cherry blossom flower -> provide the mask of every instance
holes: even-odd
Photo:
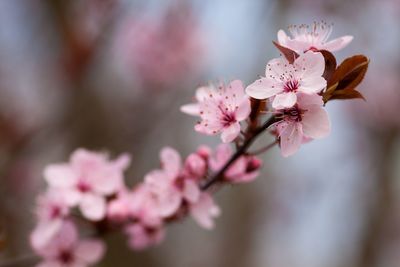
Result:
[[[94,239],[79,240],[77,230],[74,224],[67,220],[62,226],[60,231],[48,245],[43,248],[39,248],[33,247],[38,254],[43,257],[43,261],[36,266],[41,267],[76,267],[78,266],[83,267],[92,265],[98,262],[102,257],[105,251],[105,246],[101,241]]]
[[[353,37],[348,35],[340,37],[330,41],[328,41],[332,31],[333,25],[323,22],[319,23],[315,21],[311,27],[303,24],[299,26],[295,25],[289,26],[289,31],[292,36],[293,37],[289,37],[283,30],[279,30],[277,35],[279,44],[285,47],[292,49],[298,53],[302,53],[311,50],[313,51],[326,50],[333,52],[341,49],[348,45],[353,39]]]
[[[53,190],[49,190],[49,191],[42,195],[38,196],[37,203],[36,214],[38,218],[38,223],[36,227],[33,231],[31,235],[31,241],[34,247],[43,247],[57,234],[61,227],[65,218],[69,215],[69,207],[63,195],[59,194],[59,192]]]
[[[289,64],[287,60],[283,57],[274,59],[268,62],[266,69],[266,77],[257,80],[246,88],[246,93],[250,96],[257,99],[266,99],[274,96],[272,104],[273,108],[288,108],[293,106],[297,100],[296,94],[300,92],[308,94],[313,94],[318,93],[326,87],[327,81],[322,77],[325,67],[325,61],[321,53],[317,53],[309,51],[297,57],[293,64]]]
[[[142,250],[152,246],[160,244],[164,240],[165,234],[165,229],[161,227],[151,227],[143,225],[143,224],[136,223],[129,225],[125,228],[125,232],[129,237],[128,245],[134,250]]]
[[[162,166],[162,170],[155,170],[147,174],[144,181],[149,185],[157,198],[159,210],[160,214],[164,217],[172,216],[180,207],[183,201],[187,201],[191,203],[195,202],[199,198],[200,190],[198,185],[195,180],[183,175],[181,158],[177,151],[169,147],[164,147],[160,153],[160,157]]]
[[[47,166],[44,173],[45,178],[51,187],[60,190],[60,193],[64,194],[70,206],[79,205],[81,212],[87,219],[96,221],[103,219],[106,214],[106,204],[105,197],[115,193],[123,186],[123,172],[128,166],[130,159],[128,155],[123,155],[114,161],[109,161],[108,157],[104,154],[92,152],[82,149],[77,149],[71,156],[69,163],[55,164]]]
[[[323,103],[322,96],[317,95],[298,94],[298,102],[294,107],[283,109],[279,111],[280,116],[282,116],[282,120],[275,124],[280,140],[281,153],[285,157],[292,155],[297,151],[305,139],[304,137],[308,138],[317,139],[325,137],[330,133],[330,123],[327,112],[322,107]]]
[[[246,119],[249,115],[251,110],[249,98],[244,94],[244,90],[242,82],[237,80],[231,82],[228,86],[220,85],[217,89],[213,87],[201,87],[197,92],[198,106],[194,105],[188,107],[187,105],[181,108],[184,112],[200,116],[201,120],[195,127],[196,131],[209,135],[213,135],[221,133],[221,138],[224,143],[232,142],[240,133],[240,122]]]
[[[254,156],[243,156],[238,159],[225,171],[224,176],[224,180],[234,183],[244,183],[253,181],[259,174],[259,170],[261,166],[261,160]],[[210,167],[214,172],[218,171],[226,164],[233,154],[232,148],[226,144],[220,144],[217,148],[212,156],[209,161]]]
[[[219,216],[221,212],[220,211],[219,207],[215,204],[210,194],[206,193],[202,193],[200,196],[199,200],[195,203],[191,204],[189,208],[190,212],[191,215],[196,222],[202,227],[206,229],[211,229],[214,227],[214,223],[213,218]]]

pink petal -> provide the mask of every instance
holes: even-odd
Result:
[[[213,171],[218,171],[228,160],[232,154],[232,148],[227,144],[220,144],[216,149],[213,156],[211,157],[209,161],[210,167]]]
[[[61,188],[70,187],[76,182],[77,177],[75,173],[68,164],[53,164],[55,165],[50,165],[46,167],[44,171],[44,175],[45,179],[50,186],[55,187]]]
[[[304,135],[316,139],[326,137],[330,132],[330,123],[327,112],[322,108],[318,106],[308,108],[307,112],[304,113],[302,121]]]
[[[201,192],[200,191],[198,184],[196,183],[192,180],[186,179],[184,182],[184,188],[183,195],[185,198],[187,200],[192,203],[198,201]]]
[[[258,99],[266,99],[277,94],[278,93],[282,92],[283,89],[281,87],[277,86],[275,81],[270,79],[264,78],[260,78],[262,79],[257,80],[246,88],[246,94],[253,98]]]
[[[181,168],[181,158],[178,152],[174,149],[170,147],[165,147],[161,150],[160,154],[160,158],[163,169],[170,175],[174,177],[178,174]]]
[[[180,111],[189,115],[195,116],[199,116],[200,114],[200,107],[198,103],[195,103],[191,104],[187,104],[180,107]]]
[[[272,107],[276,109],[286,108],[290,108],[291,107],[296,103],[297,99],[297,97],[295,93],[294,92],[291,92],[287,93],[283,93],[276,95],[272,103]]]
[[[172,190],[172,189],[169,191],[159,195],[158,204],[158,209],[160,216],[164,217],[165,218],[171,216],[176,213],[180,206],[182,201],[182,198],[180,194],[177,190]]]
[[[230,89],[230,94],[235,95],[236,95],[237,98],[241,98],[244,94],[244,89],[243,82],[240,80],[235,80],[229,83],[228,89]]]
[[[307,51],[306,53],[302,54],[295,60],[294,65],[297,70],[297,74],[302,76],[299,76],[304,79],[309,79],[315,77],[321,77],[324,72],[325,68],[325,60],[323,56],[320,52]]]
[[[323,105],[323,101],[322,96],[315,94],[311,94],[297,93],[298,103],[301,108],[306,110],[309,106],[318,105],[316,106],[321,106]]]
[[[247,162],[245,158],[246,157],[239,157],[241,158],[237,159],[225,173],[225,177],[229,180],[233,182],[246,172]]]
[[[281,152],[282,156],[287,157],[294,154],[299,149],[302,142],[303,135],[302,131],[302,127],[301,123],[298,123],[295,122],[291,123],[281,123],[277,126],[284,126],[279,130],[280,134],[280,142]]]
[[[320,92],[326,87],[327,83],[325,79],[322,76],[316,77],[315,76],[311,78],[306,78],[302,81],[298,90],[299,92],[303,92],[309,94],[318,93]]]
[[[100,196],[93,194],[84,194],[82,198],[80,205],[80,209],[84,217],[90,220],[94,221],[98,221],[104,218],[106,214],[106,203],[104,198]]]
[[[215,226],[214,225],[213,217],[215,217],[219,216],[220,212],[220,211],[219,207],[215,205],[213,200],[211,196],[207,193],[203,193],[200,197],[199,201],[195,204],[190,206],[190,211],[191,215],[197,223],[201,226],[206,229],[211,229]]]
[[[246,120],[249,115],[251,111],[251,105],[250,100],[246,97],[239,105],[238,109],[235,112],[236,120],[239,121]]]
[[[36,250],[34,251],[39,251],[46,247],[49,243],[60,230],[62,226],[62,222],[63,223],[61,219],[57,220],[56,220],[48,222],[39,223],[39,225],[35,228],[30,237],[31,246]]]
[[[286,33],[282,30],[279,30],[277,34],[277,38],[280,45],[285,46],[288,39],[288,37]]]
[[[103,256],[105,252],[105,247],[104,243],[98,240],[86,240],[80,241],[77,245],[75,249],[75,254],[79,259],[85,263],[89,264],[93,264],[99,261]]]
[[[280,58],[275,58],[271,60],[267,63],[266,68],[265,76],[266,78],[279,83],[281,80],[281,76],[285,76],[285,74],[288,70],[292,69],[292,67],[284,57],[278,57]]]
[[[345,47],[353,40],[353,36],[352,36],[346,35],[348,36],[343,36],[336,39],[332,40],[328,42],[323,45],[323,49],[333,52],[334,52],[341,49]]]
[[[237,123],[233,123],[228,127],[224,128],[221,135],[221,138],[224,143],[227,143],[231,142],[239,135],[240,131],[240,125],[237,121]]]

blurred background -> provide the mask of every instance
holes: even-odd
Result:
[[[360,89],[368,101],[329,102],[328,108],[333,127],[330,137],[304,145],[295,156],[284,160],[276,147],[264,156],[263,174],[254,182],[246,185],[224,188],[217,196],[223,212],[215,230],[209,232],[199,228],[192,220],[169,226],[166,240],[159,246],[140,253],[129,251],[122,235],[110,235],[107,240],[109,249],[104,260],[98,266],[195,267],[210,266],[235,267],[400,267],[400,116],[398,110],[400,106],[400,0],[394,0],[212,0],[0,0],[0,263],[31,254],[27,237],[34,224],[33,210],[35,196],[45,187],[41,172],[47,163],[65,161],[76,147],[108,151],[114,156],[122,152],[130,152],[134,158],[126,180],[130,186],[141,180],[146,172],[158,166],[158,151],[165,145],[174,146],[185,156],[203,143],[215,146],[219,138],[202,136],[192,130],[196,120],[179,112],[180,105],[190,102],[196,88],[211,81],[241,79],[248,84],[264,73],[266,62],[279,54],[270,41],[276,40],[276,32],[292,24],[311,23],[322,19],[335,24],[332,38],[348,34],[356,37],[348,47],[336,54],[339,62],[348,56],[363,53],[371,59],[369,72]],[[12,266],[32,266],[32,263],[19,263]]]

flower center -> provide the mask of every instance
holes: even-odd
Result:
[[[89,184],[87,182],[83,181],[79,181],[77,185],[78,192],[79,191],[83,193],[85,193],[91,190],[91,188]]]
[[[58,206],[53,206],[51,209],[50,213],[50,217],[51,219],[55,219],[61,216],[61,208]]]
[[[64,250],[60,252],[58,257],[59,261],[66,265],[71,263],[73,262],[73,258],[74,258],[72,253],[70,253],[72,252],[68,250]]]
[[[289,92],[294,92],[299,88],[299,84],[298,80],[289,80],[285,83],[284,88],[284,92],[288,93]]]
[[[296,105],[291,108],[287,109],[286,108],[283,112],[284,117],[289,120],[292,121],[298,122],[302,121],[302,117],[303,111]]]

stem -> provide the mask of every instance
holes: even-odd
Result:
[[[249,137],[246,139],[241,147],[239,147],[235,153],[221,169],[208,180],[205,184],[201,186],[201,190],[204,191],[206,190],[215,183],[222,179],[223,175],[224,172],[239,158],[244,154],[248,151],[247,150],[250,146],[261,133],[268,128],[277,121],[276,117],[274,116],[270,118],[264,123],[264,124],[252,132],[249,133]]]

